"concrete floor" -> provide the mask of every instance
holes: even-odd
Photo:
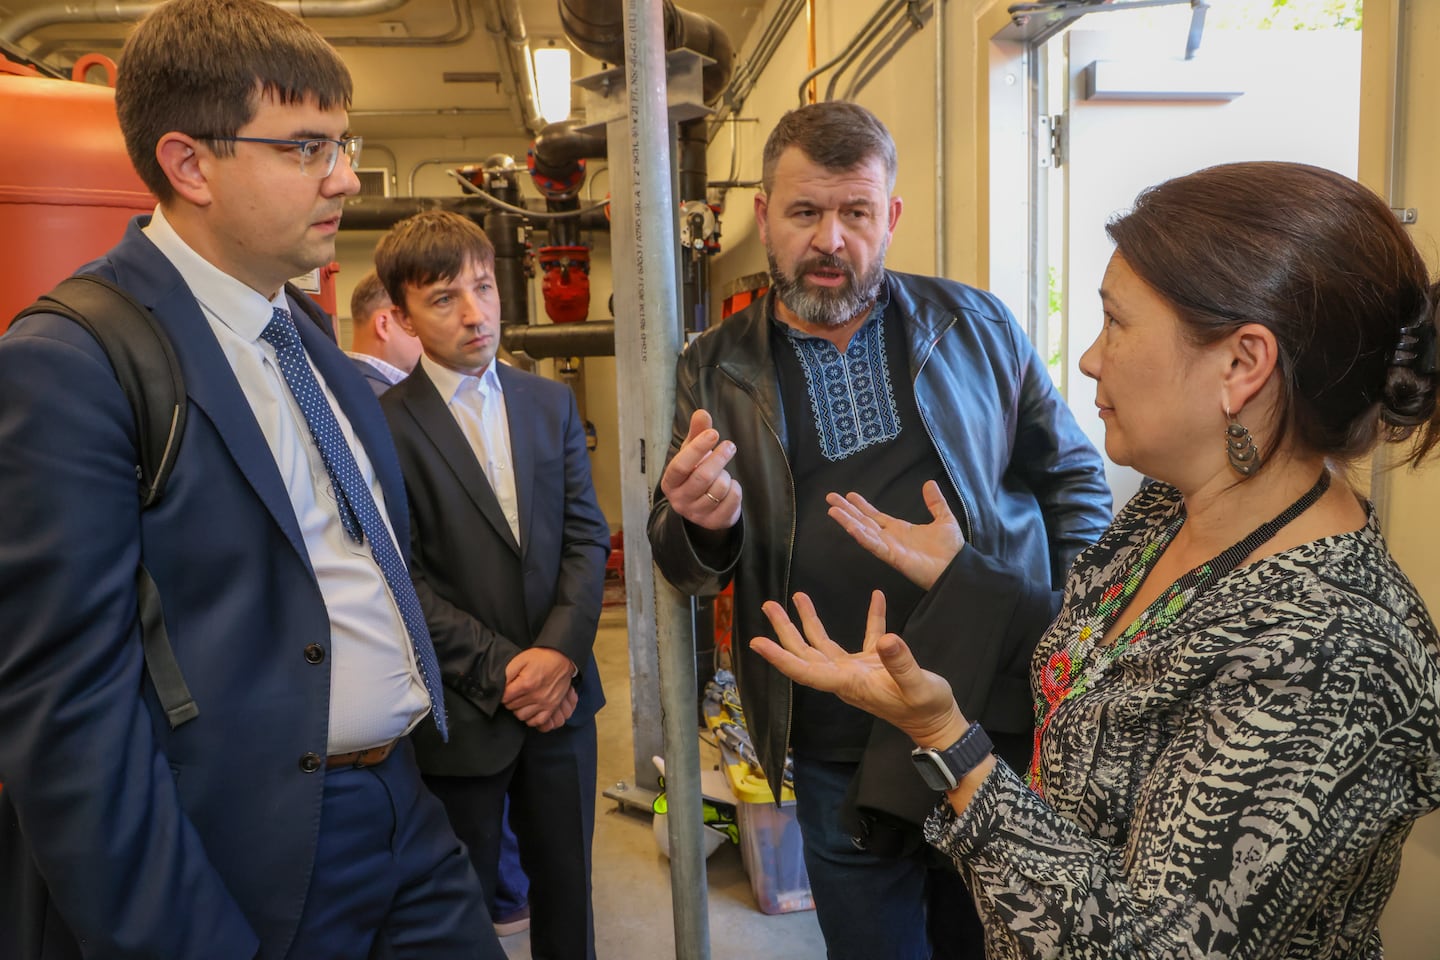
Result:
[[[655,845],[650,818],[603,796],[603,791],[618,781],[633,781],[628,649],[624,607],[606,607],[594,647],[608,702],[597,718],[599,750],[596,828],[593,849],[593,893],[598,960],[680,960],[675,951],[668,861]],[[739,847],[726,843],[707,862],[710,956],[715,960],[821,960],[826,954],[813,910],[769,916],[759,911],[741,862]],[[509,960],[531,960],[528,931],[502,940]],[[702,766],[715,763],[718,757],[712,748],[702,747]]]

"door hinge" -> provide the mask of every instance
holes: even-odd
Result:
[[[1056,114],[1055,115],[1043,116],[1039,119],[1039,165],[1043,168],[1060,168],[1064,163],[1066,151],[1066,114]]]

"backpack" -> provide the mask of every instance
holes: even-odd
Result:
[[[138,441],[136,472],[141,510],[149,509],[160,501],[175,463],[186,420],[187,402],[183,374],[167,333],[151,313],[123,289],[101,277],[87,274],[71,276],[15,316],[15,320],[37,313],[63,316],[82,326],[101,345],[132,408]],[[172,730],[197,717],[200,712],[185,682],[166,630],[158,589],[143,562],[136,568],[140,626],[146,669]],[[303,292],[286,283],[286,293],[333,341],[334,333],[329,316]]]

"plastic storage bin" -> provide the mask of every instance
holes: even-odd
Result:
[[[727,778],[737,798],[737,820],[743,864],[759,909],[770,915],[812,909],[814,905],[804,860],[801,833],[796,819],[793,793],[787,787],[782,792],[782,803],[777,808],[768,784],[751,766],[722,744],[721,753]],[[712,728],[730,719],[723,709],[707,702],[705,709],[706,721]]]

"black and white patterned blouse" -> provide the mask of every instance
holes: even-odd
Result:
[[[1440,804],[1440,639],[1421,599],[1389,554],[1373,514],[1364,530],[1311,542],[1233,571],[1212,585],[1167,626],[1134,643],[1083,693],[1060,703],[1039,746],[1044,799],[1002,763],[959,818],[943,805],[926,825],[927,838],[955,859],[975,891],[992,958],[1378,958],[1382,954],[1377,925],[1398,873],[1401,849],[1414,820]],[[1136,495],[1102,539],[1079,557],[1067,581],[1064,608],[1036,651],[1031,682],[1038,685],[1041,667],[1089,617],[1100,596],[1182,506],[1174,488],[1157,483]]]

